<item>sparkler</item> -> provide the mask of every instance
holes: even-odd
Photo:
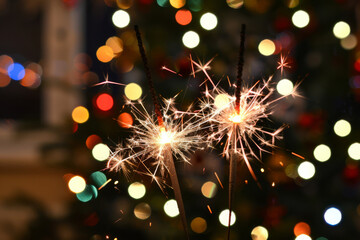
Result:
[[[125,147],[119,147],[114,155],[109,160],[108,165],[110,169],[116,170],[116,169],[124,171],[128,165],[138,161],[146,168],[147,174],[151,176],[161,188],[161,184],[158,177],[159,174],[163,179],[168,174],[170,175],[171,183],[178,206],[184,231],[189,239],[185,210],[182,198],[181,191],[176,171],[173,156],[174,155],[183,162],[189,163],[187,156],[192,152],[199,149],[203,138],[197,133],[201,125],[201,120],[194,114],[188,115],[191,106],[186,112],[179,111],[174,107],[175,98],[165,99],[160,103],[155,92],[142,41],[139,29],[135,25],[135,30],[141,55],[150,89],[155,109],[155,114],[149,113],[146,109],[142,101],[138,101],[139,107],[130,101],[128,103],[131,107],[134,116],[138,123],[138,125],[133,126],[133,136],[129,138]],[[125,153],[126,157],[116,157],[119,153]],[[151,162],[150,166],[146,163]]]
[[[221,88],[216,86],[211,90],[206,89],[205,93],[205,97],[201,99],[201,109],[200,113],[204,124],[207,124],[212,133],[208,137],[209,142],[214,143],[219,143],[222,139],[226,139],[223,149],[223,155],[230,161],[229,166],[229,209],[228,240],[230,237],[230,225],[232,204],[234,196],[236,175],[237,162],[243,159],[250,173],[255,181],[259,184],[255,174],[250,163],[250,157],[261,161],[262,152],[268,152],[268,148],[275,148],[275,140],[281,138],[280,134],[284,128],[284,126],[277,129],[269,129],[259,125],[268,119],[273,112],[274,103],[288,96],[283,96],[276,98],[273,97],[275,89],[271,86],[271,76],[268,80],[258,81],[253,86],[247,87],[242,87],[242,71],[244,63],[244,55],[245,25],[242,25],[240,41],[240,47],[236,87],[234,95],[229,94]],[[297,86],[295,86],[291,94],[289,94],[295,96]],[[201,71],[207,71],[203,67]]]

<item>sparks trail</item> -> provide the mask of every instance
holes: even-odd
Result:
[[[141,57],[144,65],[145,71],[149,86],[152,97],[153,102],[155,110],[156,116],[157,114],[157,119],[160,127],[163,127],[163,118],[160,109],[159,103],[154,87],[151,75],[150,68],[149,68],[147,59],[141,36],[141,34],[137,25],[136,26],[135,24],[134,29],[136,33],[136,36]]]
[[[93,87],[101,85],[110,84],[123,86],[126,84],[116,83],[118,82],[109,81],[109,78],[108,73],[105,77],[104,75],[105,81],[92,85],[92,87]]]
[[[214,172],[215,175],[222,189],[223,188],[224,188],[221,181],[220,180],[216,172]]]

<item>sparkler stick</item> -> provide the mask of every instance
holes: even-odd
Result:
[[[229,202],[229,208],[228,231],[228,240],[230,239],[230,231],[231,227],[230,227],[232,211],[232,205],[235,193],[236,172],[237,168],[237,163],[239,159],[239,155],[236,151],[236,139],[234,135],[231,135],[230,138],[231,144],[231,148],[229,168],[229,190],[228,194]],[[237,79],[235,93],[235,110],[237,115],[240,115],[240,102],[242,82],[242,76],[244,61],[245,39],[245,31],[246,27],[244,23],[241,26],[240,41],[240,45],[237,74]],[[238,124],[234,123],[234,128],[236,132],[237,125]]]
[[[183,227],[186,235],[189,240],[189,234],[187,226],[185,210],[182,198],[181,191],[177,175],[173,157],[171,146],[168,141],[164,146],[163,156],[164,160],[165,166],[169,172],[170,177],[172,185],[174,192],[175,198],[177,202],[180,214]],[[160,106],[158,100],[153,84],[150,71],[147,60],[141,36],[139,29],[137,25],[135,25],[134,30],[135,30],[139,49],[143,63],[145,68],[146,74],[152,97],[159,126],[161,130],[160,131],[166,135],[166,127],[164,126],[163,117],[160,110]]]

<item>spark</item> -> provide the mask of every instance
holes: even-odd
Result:
[[[222,189],[223,188],[224,188],[221,181],[220,180],[216,172],[214,172],[215,175]]]
[[[278,65],[277,69],[280,69],[281,71],[281,76],[283,73],[284,67],[287,68],[291,68],[291,66],[290,66],[288,61],[287,60],[288,57],[281,54],[280,56],[280,60],[278,62],[279,65]]]
[[[169,72],[179,76],[181,77],[183,76],[179,73],[166,67],[167,66],[162,66],[162,68],[161,69]]]
[[[125,86],[125,84],[117,83],[118,82],[109,81],[109,78],[108,73],[105,77],[104,75],[105,81],[92,85],[93,87],[96,86],[108,84],[110,84],[124,86]]]
[[[112,179],[108,179],[103,185],[98,188],[98,190],[100,190],[105,186],[111,181],[112,181]]]
[[[212,214],[212,211],[209,205],[207,205],[208,211],[209,209],[210,214]]]
[[[192,59],[190,55],[190,59],[192,68],[192,74],[195,78],[195,73],[199,72],[203,72],[206,77],[205,81],[200,84],[199,86],[203,85],[203,84],[208,81],[213,85],[211,86],[216,87],[214,83],[209,75],[207,71],[211,69],[210,65],[212,61],[213,61],[215,57],[211,58],[209,61],[204,64],[199,60],[197,62],[193,60]],[[196,66],[196,70],[194,69],[194,65]]]
[[[304,160],[306,158],[296,153],[292,152],[291,153],[291,154],[299,158]]]

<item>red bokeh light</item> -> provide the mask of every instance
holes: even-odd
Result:
[[[309,225],[307,223],[303,222],[300,222],[296,224],[294,228],[294,232],[295,236],[300,236],[298,235],[304,234],[309,236],[311,234],[311,230]]]
[[[130,128],[132,126],[133,122],[133,118],[129,113],[123,112],[125,113],[121,113],[118,118],[118,124],[121,126],[119,127],[126,128]]]
[[[94,134],[92,135],[90,135],[86,140],[86,144],[87,148],[91,150],[95,145],[102,142],[102,140],[98,135]]]
[[[111,109],[113,106],[114,102],[112,96],[106,93],[103,93],[98,96],[96,100],[96,104],[97,108],[98,108],[103,111],[107,111]]]
[[[185,9],[180,9],[182,10],[178,10],[175,16],[176,22],[181,25],[185,25],[189,24],[192,20],[192,15],[190,11]]]

